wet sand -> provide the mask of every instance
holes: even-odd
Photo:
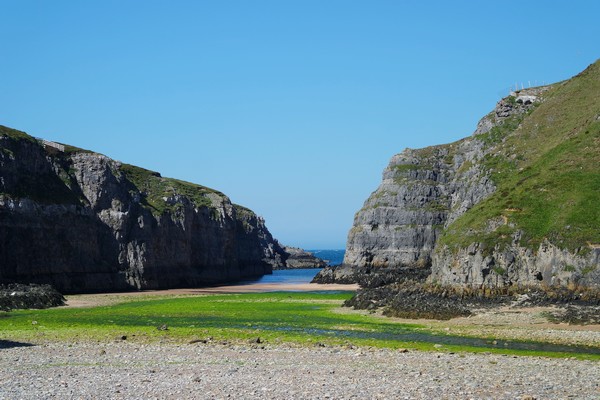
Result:
[[[155,290],[92,294],[70,295],[66,296],[67,301],[66,307],[89,307],[112,304],[118,301],[124,297],[133,296],[166,296],[189,295],[229,294],[240,293],[258,293],[284,291],[305,292],[350,291],[354,291],[358,289],[358,285],[354,284],[324,284],[306,283],[302,284],[260,283],[255,284],[227,285],[198,288],[185,288],[179,289]]]

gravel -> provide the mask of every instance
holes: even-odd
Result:
[[[14,342],[0,342],[0,399],[124,399],[129,398],[164,399],[389,399],[600,399],[600,366],[598,362],[569,359],[556,359],[536,357],[519,357],[491,354],[447,353],[337,347],[297,347],[263,344],[228,345],[209,343],[180,344],[164,343],[143,344],[125,341],[102,343],[52,343],[21,347]]]

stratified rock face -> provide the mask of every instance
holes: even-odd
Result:
[[[51,145],[46,146],[21,132],[0,126],[0,281],[50,283],[64,293],[188,287],[236,280],[262,275],[281,265],[287,255],[266,228],[264,221],[248,209],[235,205],[223,194],[201,186],[162,177],[156,173],[121,163],[99,154],[68,148],[62,152]]]
[[[485,172],[476,164],[484,155],[482,143],[476,139],[470,138],[450,145],[417,150],[408,149],[393,157],[383,174],[383,182],[365,203],[362,209],[356,214],[353,226],[349,234],[344,264],[362,267],[377,267],[418,266],[426,268],[431,267],[432,253],[440,233],[449,222],[494,191],[494,185]]]
[[[600,286],[600,250],[596,249],[585,254],[574,254],[565,249],[560,249],[546,240],[536,249],[527,248],[514,243],[510,246],[502,246],[498,245],[488,251],[479,243],[475,243],[467,248],[462,248],[455,252],[450,251],[447,247],[441,247],[434,253],[432,274],[429,279],[433,282],[455,286],[467,285],[477,287],[496,287],[511,286],[515,284],[526,286],[566,286],[571,288],[582,287],[595,287]]]
[[[600,285],[600,182],[599,166],[600,126],[600,61],[572,79],[552,86],[522,90],[500,101],[494,110],[480,121],[474,135],[454,143],[415,150],[408,149],[393,157],[383,174],[383,181],[356,215],[348,237],[343,270],[344,280],[349,275],[348,268],[369,273],[380,268],[431,268],[430,282],[444,285],[486,287],[549,285],[576,287],[592,287]],[[336,273],[333,269],[325,279],[336,282]]]

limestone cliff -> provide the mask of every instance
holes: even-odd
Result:
[[[0,126],[0,282],[23,282],[50,283],[64,293],[188,287],[231,281],[263,275],[284,264],[288,255],[268,231],[262,219],[246,208],[233,204],[224,194],[205,187],[160,176],[160,174],[113,160],[103,155],[33,138],[21,132]]]
[[[415,150],[407,149],[393,158],[383,174],[383,181],[357,214],[348,237],[344,267],[339,273],[347,277],[349,268],[359,271],[395,268],[420,268],[432,270],[428,281],[441,284],[492,287],[527,285],[600,286],[600,151],[600,65],[598,61],[573,79],[550,86],[522,90],[502,99],[493,111],[480,121],[473,135],[454,143]]]

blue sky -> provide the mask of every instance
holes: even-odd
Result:
[[[0,123],[44,138],[94,150],[119,160],[223,191],[236,203],[249,207],[264,217],[270,230],[282,243],[311,249],[343,247],[355,213],[378,184],[390,157],[404,149],[450,142],[472,134],[477,122],[516,83],[528,86],[570,78],[600,57],[600,1],[337,1],[333,0],[271,1],[59,1],[0,0]]]

